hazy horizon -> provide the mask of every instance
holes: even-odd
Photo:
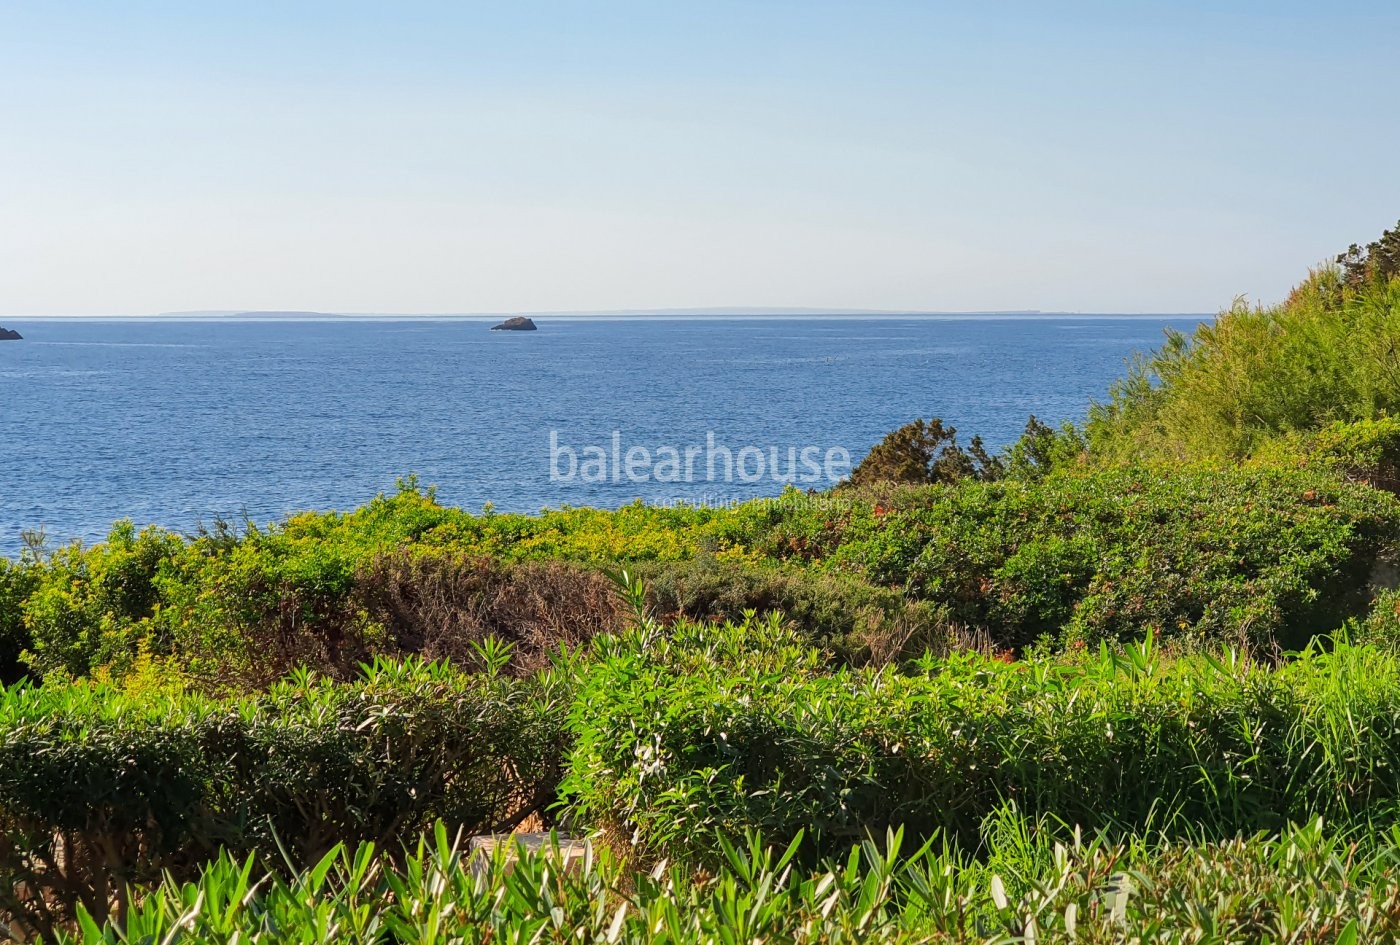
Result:
[[[141,313],[18,314],[5,316],[16,321],[121,319],[180,320],[258,320],[387,319],[463,319],[488,320],[516,316],[545,319],[710,318],[832,318],[1106,318],[1215,317],[1218,312],[1079,312],[1038,310],[938,311],[804,308],[798,307],[738,307],[549,311],[449,312],[332,312],[273,310],[199,310]]]
[[[905,1],[677,4],[254,2],[221,8],[161,1],[139,4],[3,4],[0,17],[0,317],[158,313],[193,309],[483,313],[784,307],[903,312],[1049,311],[1114,313],[1217,312],[1238,296],[1277,301],[1315,264],[1392,226],[1400,209],[1400,176],[1380,172],[1400,149],[1400,131],[1385,120],[1400,73],[1393,47],[1400,7],[1367,2],[1332,11],[1299,2],[1009,4],[973,10]]]

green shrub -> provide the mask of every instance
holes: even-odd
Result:
[[[179,552],[182,543],[179,537],[152,527],[136,532],[129,520],[115,524],[106,542],[88,548],[79,543],[57,550],[37,571],[37,584],[23,605],[23,619],[32,650],[25,660],[38,675],[60,671],[79,675],[106,663],[122,663],[134,657],[142,641],[150,635],[152,619],[159,604],[158,577],[163,566]]]
[[[1014,871],[999,872],[938,848],[909,851],[897,835],[854,847],[844,860],[805,870],[758,840],[724,848],[724,865],[704,879],[675,864],[645,874],[602,851],[567,866],[559,848],[473,859],[440,828],[397,862],[372,846],[338,849],[292,880],[260,874],[228,855],[210,864],[194,884],[167,881],[136,904],[124,923],[104,926],[88,917],[64,941],[114,945],[127,942],[320,942],[332,938],[372,945],[408,942],[593,942],[684,945],[700,942],[931,943],[1181,941],[1218,943],[1383,941],[1400,935],[1400,890],[1390,877],[1400,852],[1400,837],[1382,835],[1359,848],[1352,838],[1311,823],[1275,838],[1251,837],[1215,844],[1166,844],[1144,839],[1122,844],[1068,837],[1062,845],[1034,832]]]
[[[1383,417],[1378,419],[1332,424],[1314,432],[1283,436],[1264,445],[1252,459],[1256,465],[1291,466],[1324,470],[1346,480],[1400,494],[1400,418]]]
[[[1347,289],[1335,268],[1314,273],[1282,306],[1251,309],[1241,302],[1189,336],[1170,332],[1166,344],[1150,358],[1140,359],[1110,391],[1108,401],[1093,406],[1086,429],[1091,454],[1102,463],[1157,461],[1235,461],[1250,455],[1276,436],[1313,431],[1335,422],[1378,419],[1396,413],[1400,400],[1400,278],[1372,281]]]
[[[1392,589],[1380,593],[1375,601],[1371,611],[1357,629],[1356,638],[1358,642],[1384,647],[1400,652],[1400,590]]]
[[[1332,821],[1392,819],[1400,790],[1400,656],[1344,645],[1329,653],[1309,652],[1276,671],[1202,656],[1165,661],[1147,644],[1074,662],[1004,663],[971,653],[927,661],[921,672],[824,671],[811,652],[769,625],[683,626],[671,637],[613,646],[584,678],[570,718],[575,744],[564,792],[581,816],[647,855],[712,860],[711,834],[739,837],[751,829],[784,843],[806,829],[826,851],[900,824],[916,838],[945,834],[975,848],[983,820],[1004,801],[1014,801],[1025,813],[1089,827],[1158,825],[1216,836],[1270,829],[1320,816]]]
[[[465,676],[441,665],[379,663],[352,685],[298,676],[256,697],[222,700],[180,693],[177,689],[129,694],[110,684],[22,685],[0,692],[0,908],[45,934],[80,901],[92,916],[105,916],[110,902],[121,902],[126,884],[154,881],[164,870],[180,876],[222,847],[238,854],[252,852],[271,865],[285,855],[305,865],[339,842],[392,842],[440,818],[473,833],[507,828],[552,801],[563,748],[559,701],[564,694],[557,679],[513,683],[490,672]]]
[[[725,560],[706,555],[689,561],[636,567],[634,572],[645,580],[652,606],[661,614],[704,621],[740,621],[749,610],[761,615],[779,613],[804,639],[830,652],[839,664],[879,664],[918,656],[929,650],[944,652],[949,645],[949,623],[940,607],[919,601],[909,601],[901,591],[872,585],[852,575],[815,571],[775,564]]]
[[[30,564],[0,558],[0,683],[15,682],[24,672],[23,655],[32,645],[32,639],[24,622],[24,605],[37,586],[39,578],[38,569]]]
[[[998,647],[1022,647],[1048,634],[1072,640],[1131,640],[1150,630],[1161,636],[1265,647],[1299,647],[1363,611],[1374,561],[1392,553],[1400,534],[1400,511],[1392,497],[1309,472],[1274,470],[1234,471],[1179,470],[1168,474],[1132,469],[1055,475],[1040,483],[973,483],[885,494],[874,508],[859,505],[835,520],[808,517],[808,542],[829,549],[820,568],[859,575],[871,584],[901,588],[907,595],[945,607],[952,622],[983,631]],[[770,554],[782,555],[779,542],[761,546]]]
[[[613,513],[583,508],[530,516],[473,515],[440,506],[409,481],[394,496],[380,496],[351,513],[304,513],[262,530],[251,525],[239,533],[220,524],[189,539],[153,528],[136,534],[123,522],[105,544],[64,547],[43,564],[7,567],[3,601],[16,602],[22,615],[13,639],[28,650],[26,665],[39,676],[61,671],[79,677],[106,666],[119,673],[143,651],[178,657],[196,677],[237,688],[257,688],[297,665],[310,665],[345,679],[374,654],[468,657],[471,643],[492,635],[515,642],[525,670],[542,665],[544,653],[560,645],[584,642],[599,630],[615,630],[616,608],[598,571],[617,557],[664,560],[693,554],[711,512],[628,507]]]
[[[1087,445],[1082,434],[1072,423],[1065,423],[1058,431],[1031,415],[1021,437],[1007,449],[1004,460],[1005,471],[1008,478],[1032,482],[1041,480],[1054,471],[1071,467],[1083,461]]]

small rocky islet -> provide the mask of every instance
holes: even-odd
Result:
[[[536,325],[530,318],[522,316],[516,316],[507,319],[499,324],[493,326],[491,330],[496,331],[534,331],[538,330]]]

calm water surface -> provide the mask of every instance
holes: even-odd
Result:
[[[1016,439],[1030,413],[1052,422],[1081,418],[1133,353],[1157,347],[1165,327],[1192,328],[1200,317],[767,317],[758,318],[538,319],[535,333],[490,332],[482,319],[432,319],[283,321],[114,319],[4,320],[27,340],[0,344],[0,553],[15,553],[21,529],[45,526],[53,539],[100,539],[117,517],[186,530],[219,516],[267,521],[299,509],[354,508],[410,472],[438,486],[442,501],[474,509],[489,501],[501,510],[530,511],[561,504],[615,506],[635,499],[709,501],[778,493],[780,482],[705,482],[702,460],[691,483],[551,481],[550,430],[564,446],[610,448],[614,430],[626,447],[705,446],[707,434],[730,447],[846,449],[856,460],[886,432],[917,416],[937,416],[997,447]]]

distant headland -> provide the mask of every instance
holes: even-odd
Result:
[[[185,311],[160,312],[158,317],[189,318],[199,319],[214,318],[248,319],[255,320],[269,319],[304,320],[314,320],[346,317],[340,313],[293,310],[191,310]]]

